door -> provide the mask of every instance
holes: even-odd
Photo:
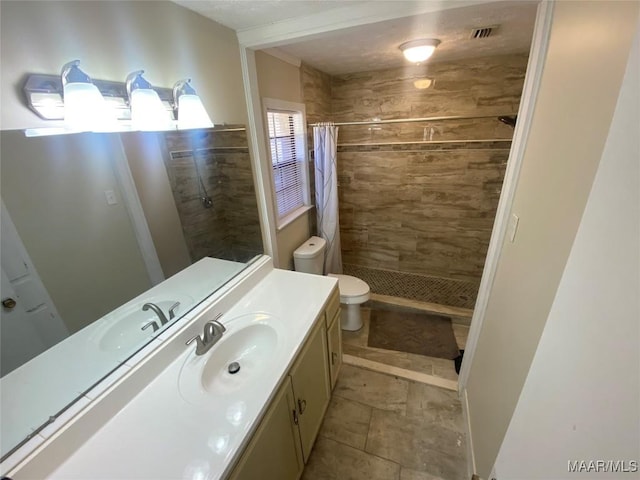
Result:
[[[25,310],[20,299],[17,295],[3,270],[1,274],[1,296],[3,304],[0,315],[0,350],[1,354],[0,365],[0,375],[3,376],[43,352],[47,348],[34,327],[33,322],[29,321],[29,315]],[[12,301],[16,305],[8,308],[3,305],[11,305]]]
[[[327,334],[328,348],[328,356],[331,381],[331,389],[334,389],[342,363],[341,329],[340,310],[338,310],[331,321]]]
[[[261,480],[265,479],[290,480],[295,480],[299,478],[304,464],[302,458],[297,427],[295,423],[298,419],[291,385],[290,377],[287,377],[269,408],[256,432],[237,465],[229,480]]]
[[[295,406],[298,412],[300,437],[305,464],[308,459],[316,437],[322,422],[330,397],[330,383],[329,364],[327,360],[327,350],[326,325],[324,319],[318,323],[290,372],[295,400]]]
[[[22,243],[3,203],[0,220],[2,232],[0,250],[2,278],[0,296],[2,303],[0,307],[0,371],[3,376],[57,343],[68,336],[68,331],[57,312]]]

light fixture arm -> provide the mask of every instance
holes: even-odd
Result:
[[[174,85],[173,89],[173,93],[174,105],[176,109],[178,106],[178,100],[180,96],[185,94],[192,95],[196,95],[196,90],[190,85],[191,77],[186,79],[180,80]]]
[[[144,89],[152,89],[152,85],[145,79],[141,76],[144,74],[144,70],[139,70],[131,73],[126,77],[125,84],[127,95],[129,102],[131,99],[131,94],[134,90],[139,88]]]
[[[67,63],[62,67],[61,74],[61,80],[63,88],[67,83],[92,83],[91,78],[79,68],[80,60],[74,60]]]

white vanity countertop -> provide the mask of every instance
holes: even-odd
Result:
[[[132,355],[139,346],[151,339],[140,337],[130,348],[106,350],[100,348],[99,341],[101,334],[124,314],[140,310],[143,303],[158,301],[162,299],[181,300],[178,314],[190,309],[244,269],[246,264],[211,258],[204,258],[77,332],[7,375],[0,380],[0,415],[3,419],[1,435],[3,447],[15,445],[73,399]]]
[[[281,270],[271,270],[264,279],[225,313],[220,320],[227,328],[226,336],[234,333],[234,320],[239,326],[244,315],[255,313],[267,314],[274,317],[279,331],[277,349],[269,360],[270,364],[242,398],[220,387],[219,393],[206,397],[185,393],[183,386],[186,376],[180,376],[181,370],[215,354],[219,343],[203,356],[196,357],[194,344],[184,347],[184,352],[79,449],[49,476],[55,479],[189,479],[198,480],[222,478],[247,441],[247,437],[282,378],[287,371],[336,284],[336,279]],[[193,334],[201,334],[201,327],[193,326]]]

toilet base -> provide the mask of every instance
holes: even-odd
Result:
[[[341,329],[349,331],[356,331],[361,329],[363,325],[360,309],[360,304],[341,304]]]

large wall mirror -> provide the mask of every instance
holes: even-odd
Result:
[[[243,270],[257,256],[264,253],[245,128],[241,125],[224,125],[205,130],[155,133],[85,134],[27,138],[21,130],[0,132],[2,217],[2,302],[0,322],[1,453],[3,457],[120,365],[161,334],[187,312]]]

